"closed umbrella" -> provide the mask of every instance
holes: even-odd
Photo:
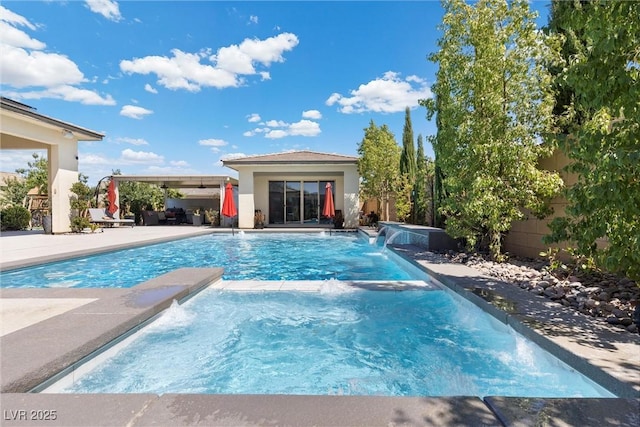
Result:
[[[222,209],[222,215],[229,218],[235,217],[237,215],[237,211],[234,200],[233,195],[233,188],[231,183],[227,181],[225,192]],[[232,223],[232,235],[233,233],[233,221]]]
[[[106,210],[109,215],[113,215],[118,209],[118,207],[116,204],[116,199],[117,199],[115,187],[115,182],[112,178],[108,186],[107,193],[108,206]]]
[[[332,192],[332,188],[331,183],[327,183],[325,187],[325,195],[323,211],[323,216],[333,218],[335,215],[335,209]]]

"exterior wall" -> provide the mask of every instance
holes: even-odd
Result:
[[[291,164],[286,166],[280,165],[257,165],[237,166],[239,186],[238,208],[239,212],[239,228],[254,228],[254,210],[259,209],[266,215],[265,222],[269,223],[268,214],[269,193],[268,182],[275,180],[335,180],[334,195],[335,209],[343,211],[345,226],[349,228],[358,227],[359,205],[358,193],[359,177],[356,165],[310,164]]]
[[[344,173],[343,192],[343,212],[345,220],[345,226],[348,228],[353,228],[359,225],[359,176],[357,165],[352,168],[345,169]]]
[[[514,255],[534,258],[539,256],[540,252],[548,250],[550,245],[543,244],[542,238],[550,233],[548,225],[554,217],[563,215],[566,207],[568,204],[565,198],[561,196],[553,199],[550,203],[554,213],[548,217],[541,220],[528,212],[525,212],[525,220],[513,222],[510,230],[505,239],[504,244],[505,250]],[[558,171],[564,182],[567,188],[577,182],[577,175],[568,173],[562,169],[570,163],[569,159],[563,152],[557,151],[550,157],[540,160],[540,166],[543,170]],[[565,243],[558,245],[551,245],[551,247],[562,248],[567,248]]]
[[[253,174],[252,170],[244,168],[239,168],[238,187],[237,210],[238,208],[238,228],[254,228],[254,218],[255,202],[254,195],[256,191]]]
[[[51,204],[52,220],[52,230],[53,234],[71,232],[70,224],[71,210],[70,204],[71,190],[72,185],[78,181],[77,141],[73,144],[69,143],[57,145],[52,145],[48,151],[49,181],[50,185],[49,194]]]

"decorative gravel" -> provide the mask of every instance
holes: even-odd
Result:
[[[548,262],[544,260],[517,258],[513,258],[503,263],[494,262],[479,254],[472,254],[450,251],[443,254],[449,261],[465,264],[485,274],[520,287],[537,295],[541,295],[564,306],[570,307],[587,316],[597,318],[630,333],[638,333],[639,329],[633,317],[636,304],[640,304],[640,288],[636,282],[628,278],[609,273],[568,268],[564,270],[551,270]]]

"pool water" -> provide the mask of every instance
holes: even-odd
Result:
[[[72,384],[46,391],[78,393],[185,393],[440,396],[607,397],[611,394],[525,339],[472,304],[436,286],[429,289],[397,292],[356,289],[329,280],[321,292],[241,292],[207,289],[181,306],[176,303],[159,318],[136,335],[132,342]]]
[[[382,246],[370,244],[355,233],[336,233],[332,235],[324,233],[304,233],[216,234],[207,235],[147,246],[4,272],[0,273],[0,283],[3,288],[24,287],[52,288],[56,287],[79,288],[103,288],[107,287],[128,288],[181,267],[224,267],[224,279],[233,280],[402,280],[414,278],[398,264],[389,259],[388,254]]]

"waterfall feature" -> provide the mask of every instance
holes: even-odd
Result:
[[[383,245],[385,249],[388,244],[391,244],[395,242],[398,238],[403,237],[406,233],[402,230],[393,228],[389,228],[387,232],[385,233],[385,237]]]

